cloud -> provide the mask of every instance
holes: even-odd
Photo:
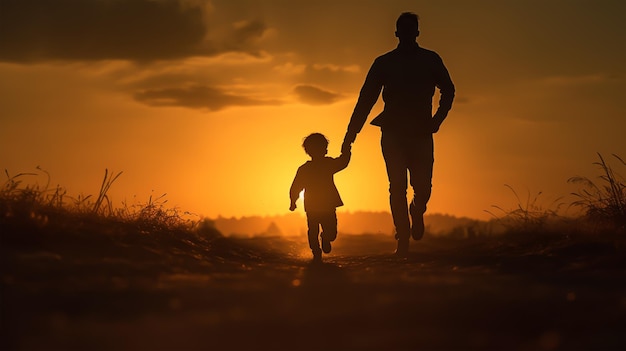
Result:
[[[267,30],[267,26],[262,22],[258,20],[244,20],[233,23],[233,29],[230,35],[230,40],[227,41],[229,49],[236,51],[245,49],[246,44],[249,44],[257,39],[260,39]]]
[[[321,71],[323,70],[327,70],[333,72],[340,72],[359,73],[360,71],[360,66],[355,64],[352,65],[342,66],[331,64],[313,64],[313,69]]]
[[[314,105],[322,105],[331,104],[335,102],[342,97],[341,95],[336,93],[330,92],[314,86],[308,85],[299,85],[294,88],[294,91],[300,101],[307,104]]]
[[[214,87],[199,85],[194,85],[187,87],[168,88],[158,89],[149,89],[137,92],[134,95],[135,100],[151,106],[175,106],[216,111],[233,106],[246,106],[275,105],[282,104],[277,100],[260,99],[240,94],[229,93]]]
[[[273,69],[274,70],[282,74],[291,75],[301,74],[305,71],[306,67],[306,64],[295,64],[291,62],[286,62],[286,63],[274,66]]]
[[[182,0],[2,0],[2,19],[0,23],[0,61],[25,63],[55,60],[71,61],[126,60],[140,62],[175,59],[193,56],[211,56],[226,52],[244,52],[258,56],[259,51],[253,48],[255,40],[263,35],[267,27],[260,21],[242,21],[227,29],[223,36],[213,40],[209,40],[210,21],[208,2]]]

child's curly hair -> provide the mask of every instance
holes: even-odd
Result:
[[[329,142],[327,138],[323,134],[319,133],[313,133],[305,137],[302,145],[306,153],[310,155],[316,153],[316,150],[321,151],[325,151],[328,146]]]

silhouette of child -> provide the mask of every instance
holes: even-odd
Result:
[[[333,179],[334,174],[346,168],[350,160],[351,155],[349,146],[342,148],[342,153],[339,158],[326,157],[328,145],[328,141],[324,135],[319,133],[313,133],[305,138],[302,146],[311,159],[299,167],[290,189],[290,196],[291,202],[290,211],[295,210],[297,200],[301,191],[304,190],[304,208],[307,216],[308,232],[308,242],[313,254],[314,261],[321,261],[322,251],[328,254],[331,250],[331,242],[335,240],[337,235],[337,225],[336,208],[343,204]],[[323,231],[320,236],[322,241],[321,250],[318,236],[320,225]]]

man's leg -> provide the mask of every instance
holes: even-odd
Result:
[[[406,194],[407,188],[407,158],[399,139],[396,135],[387,132],[383,132],[381,142],[383,156],[385,160],[388,177],[390,185],[390,204],[393,221],[396,229],[396,238],[398,241],[398,254],[406,254],[408,251],[408,241],[410,234],[410,224],[408,211]]]
[[[414,240],[419,240],[423,237],[424,231],[424,227],[423,216],[426,210],[431,194],[433,165],[434,161],[433,150],[433,142],[432,135],[417,138],[412,141],[408,165],[411,185],[414,191],[414,196],[410,206],[410,213],[412,221],[411,234]]]
[[[331,242],[335,240],[337,236],[337,219],[335,210],[325,213],[320,216],[320,222],[322,230],[321,236],[322,242],[322,251],[325,253],[330,253],[332,249]]]
[[[314,260],[317,260],[321,258],[321,250],[318,235],[319,237],[319,228],[320,224],[319,217],[316,213],[312,212],[307,212],[307,217],[308,233],[307,231],[309,246],[313,254]]]

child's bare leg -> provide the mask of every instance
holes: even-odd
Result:
[[[324,214],[321,219],[321,226],[323,230],[321,234],[322,242],[322,248],[323,252],[328,253],[332,250],[331,242],[335,240],[337,236],[337,221],[336,212],[332,211]]]

